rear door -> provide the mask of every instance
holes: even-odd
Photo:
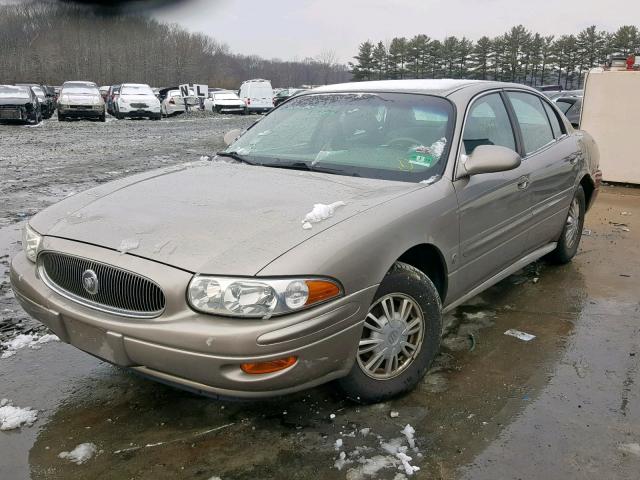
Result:
[[[527,166],[523,164],[514,170],[503,172],[480,174],[458,179],[454,183],[459,205],[460,243],[459,277],[463,283],[461,291],[466,292],[504,269],[522,256],[531,219],[531,200]],[[514,128],[512,115],[507,108],[502,92],[496,91],[474,98],[469,108],[463,129],[462,151],[469,156],[480,145],[500,145],[519,152],[518,137]]]
[[[574,194],[575,184],[582,154],[575,136],[567,135],[557,113],[546,100],[535,94],[523,91],[508,91],[507,96],[512,106],[522,138],[523,154],[523,162],[530,170],[529,176],[532,206],[532,221],[526,247],[527,251],[532,251],[544,245],[557,240],[563,227],[571,200]]]

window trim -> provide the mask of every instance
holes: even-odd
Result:
[[[558,139],[563,138],[562,136],[557,138],[555,136],[549,119],[543,106],[543,108],[553,139],[549,142],[541,146],[532,152],[526,153],[524,146],[524,136],[523,138],[519,122],[516,116],[516,124],[520,137],[522,141],[520,154],[523,161],[551,147]],[[507,99],[511,108],[512,108],[515,116],[515,110],[513,107],[511,100],[508,95],[509,92],[522,93],[528,94],[538,98],[541,102],[543,101],[542,96],[534,92],[524,89],[512,88],[503,89]],[[566,124],[565,129],[566,131]]]
[[[463,175],[459,175],[459,169],[462,159],[462,150],[464,149],[464,155],[467,155],[463,140],[465,127],[466,127],[470,112],[474,104],[483,97],[493,94],[498,94],[502,101],[506,111],[512,130],[516,149],[516,153],[520,154],[521,150],[521,140],[519,126],[514,124],[515,117],[512,116],[511,105],[505,101],[504,89],[499,87],[480,92],[473,97],[467,104],[464,115],[460,131],[456,153],[453,175],[453,181],[466,177]]]
[[[562,119],[558,114],[557,109],[554,109],[552,103],[554,103],[547,100],[541,99],[543,106],[546,104],[551,110],[554,114],[559,125],[561,131],[561,135],[557,137],[554,136],[557,141],[567,136],[568,134],[566,127]],[[549,115],[548,109],[544,108],[547,118]],[[548,119],[550,123],[551,123],[551,119]],[[552,134],[553,132],[553,125],[552,127]]]

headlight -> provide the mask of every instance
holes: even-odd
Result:
[[[342,295],[342,289],[338,283],[332,280],[315,278],[271,279],[236,278],[195,275],[188,286],[188,300],[193,309],[206,313],[228,316],[260,318],[268,318],[273,315],[279,315],[301,310]]]
[[[26,256],[30,261],[35,262],[41,242],[42,236],[40,235],[27,224],[26,224],[23,230],[23,234],[22,241],[23,246]]]

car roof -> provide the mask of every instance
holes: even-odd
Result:
[[[136,83],[124,83],[120,85],[122,86],[135,87],[148,87],[150,88],[148,84]]]
[[[520,88],[535,91],[534,89],[520,84],[493,81],[473,80],[443,79],[413,79],[409,80],[390,80],[374,81],[354,82],[317,87],[302,94],[332,92],[369,92],[410,93],[427,94],[441,96],[447,96],[462,89],[471,88],[475,90],[480,91],[496,88]]]

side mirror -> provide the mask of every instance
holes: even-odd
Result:
[[[232,145],[231,144],[241,135],[242,131],[239,129],[234,129],[227,132],[224,136],[224,142],[226,146]]]
[[[513,150],[502,146],[494,145],[481,145],[476,147],[472,154],[465,159],[462,164],[464,173],[469,176],[478,174],[499,172],[512,170],[521,165],[521,156]]]

